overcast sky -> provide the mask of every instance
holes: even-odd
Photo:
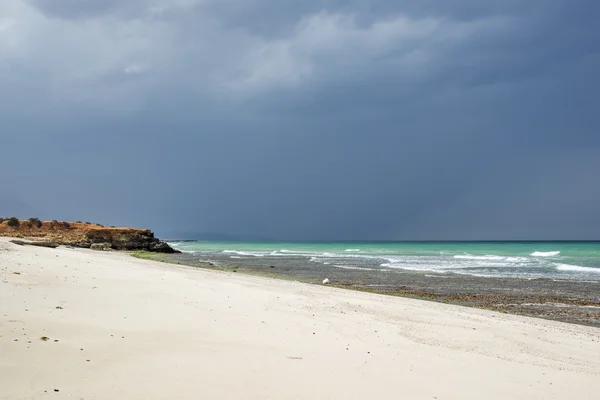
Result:
[[[187,236],[203,232],[222,232],[247,238],[407,240],[432,239],[600,239],[600,1],[591,0],[1,0],[0,11],[0,214],[148,227],[162,236]]]

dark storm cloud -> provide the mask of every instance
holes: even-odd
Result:
[[[3,214],[28,213],[56,219],[93,219],[104,223],[150,226],[163,235],[176,236],[184,232],[223,232],[249,237],[289,239],[397,239],[598,238],[600,191],[595,183],[600,164],[600,124],[595,107],[599,91],[600,41],[594,17],[600,7],[593,1],[339,1],[209,0],[149,1],[9,1],[0,6],[0,115],[4,121],[0,142],[0,184]]]

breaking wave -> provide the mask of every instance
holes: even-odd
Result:
[[[490,255],[479,256],[471,255],[467,255],[469,254],[465,255],[456,255],[452,258],[458,259],[475,260],[496,261],[501,261],[506,259],[505,257]]]
[[[556,269],[562,271],[584,272],[593,273],[600,273],[600,268],[585,267],[581,266],[565,264],[556,264]]]
[[[530,255],[534,257],[549,257],[556,256],[560,254],[560,251],[541,252],[537,251],[531,254]]]
[[[265,255],[264,253],[253,252],[249,252],[233,250],[224,250],[223,253],[228,254],[234,254],[242,256],[262,257],[266,256]]]
[[[192,254],[196,253],[195,251],[187,250],[179,249],[175,249],[182,252],[183,253]]]
[[[524,257],[513,257],[490,255],[478,256],[466,254],[467,255],[456,255],[452,257],[455,259],[461,260],[484,261],[496,261],[501,262],[499,261],[510,263],[522,263],[530,261]]]

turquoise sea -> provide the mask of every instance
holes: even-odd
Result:
[[[238,263],[247,260],[255,263],[260,260],[266,264],[283,263],[287,259],[303,259],[317,268],[321,265],[350,269],[394,269],[410,271],[419,271],[429,274],[446,274],[450,273],[489,277],[509,277],[530,279],[541,278],[589,281],[600,281],[600,242],[227,242],[184,241],[169,243],[183,252],[197,254],[200,260],[234,260]]]

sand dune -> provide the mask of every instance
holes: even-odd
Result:
[[[600,392],[600,329],[507,315],[429,302],[346,291],[334,288],[174,266],[135,259],[125,254],[63,248],[53,249],[17,246],[0,237],[0,399],[326,399],[597,399]]]

